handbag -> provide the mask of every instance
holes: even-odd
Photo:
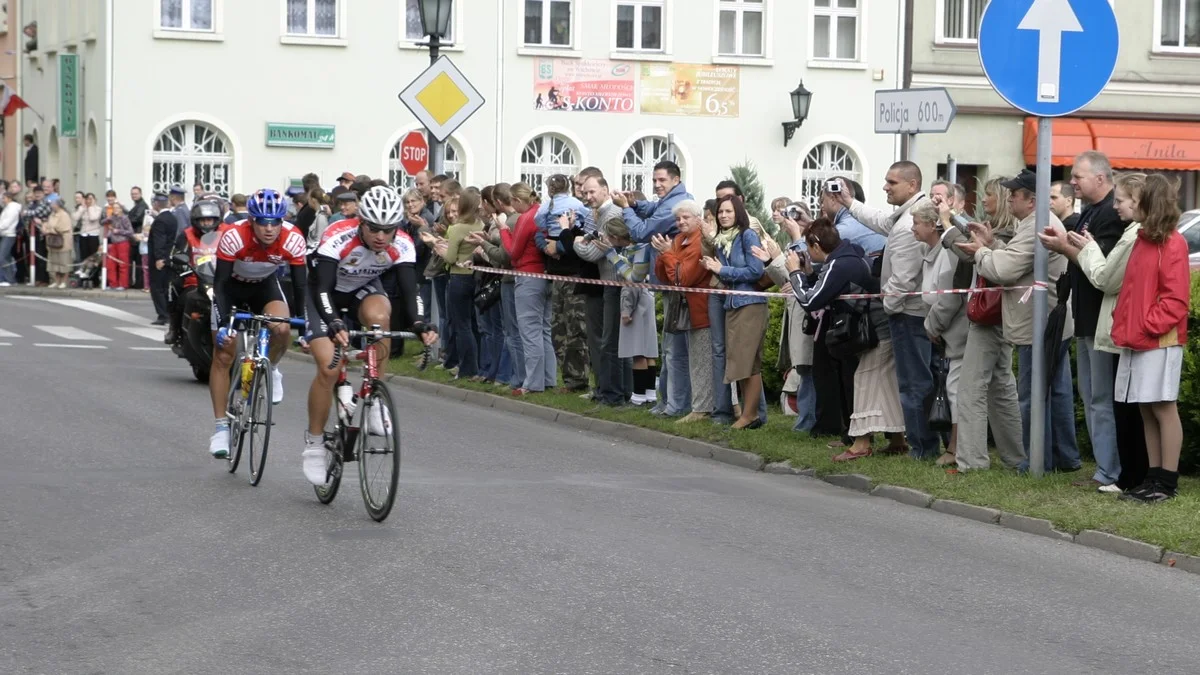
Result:
[[[501,300],[501,287],[502,279],[500,275],[494,274],[482,274],[483,277],[477,284],[473,300],[476,308],[481,312],[485,312]]]
[[[690,312],[685,293],[679,292],[663,292],[664,331],[672,333],[686,332],[691,330]]]
[[[948,432],[952,431],[953,421],[951,407],[948,395],[947,385],[948,363],[944,357],[938,356],[934,362],[934,376],[935,386],[930,407],[928,426],[930,430],[936,432]]]
[[[987,326],[997,326],[1002,324],[1002,292],[970,292],[967,307],[967,314],[970,321],[978,325]],[[983,277],[977,274],[974,289],[995,287]]]
[[[59,233],[47,233],[45,237],[47,247],[51,249],[63,249],[65,244],[64,236]]]
[[[865,300],[865,309],[859,310],[851,303],[845,303],[842,308],[835,310],[829,320],[824,337],[826,347],[832,358],[843,359],[857,356],[878,346],[879,339],[870,315],[871,299]]]

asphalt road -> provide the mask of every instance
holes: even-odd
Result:
[[[0,673],[1005,673],[1200,673],[1200,576],[844,491],[813,480],[759,474],[398,389],[405,454],[400,502],[385,524],[370,522],[352,482],[331,507],[318,504],[300,469],[303,398],[311,367],[285,360],[285,390],[264,482],[255,489],[206,455],[210,416],[207,393],[176,358],[145,335],[149,301],[72,306],[0,295]],[[99,349],[33,346],[40,343],[90,345]]]

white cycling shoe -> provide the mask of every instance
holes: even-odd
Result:
[[[367,412],[367,430],[370,435],[383,437],[391,434],[392,427],[391,425],[390,412],[384,406],[378,405],[372,405]]]
[[[210,445],[209,450],[212,457],[219,459],[225,459],[229,456],[230,440],[230,428],[227,426],[217,428],[210,439]]]
[[[302,454],[302,466],[305,477],[315,486],[322,486],[326,484],[328,471],[328,454],[324,444],[323,436],[312,437],[305,431],[305,448]]]
[[[281,372],[276,365],[271,367],[272,383],[272,405],[278,405],[283,401],[284,397],[283,380]]]

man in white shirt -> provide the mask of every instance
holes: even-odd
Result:
[[[0,202],[4,206],[0,212],[0,286],[6,287],[16,283],[16,267],[12,252],[17,242],[17,236],[22,208],[8,191],[4,191]]]

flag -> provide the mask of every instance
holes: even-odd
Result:
[[[0,111],[2,111],[2,116],[7,117],[13,115],[19,110],[25,108],[29,108],[28,104],[11,89],[7,84],[3,84],[3,91],[0,97]]]

